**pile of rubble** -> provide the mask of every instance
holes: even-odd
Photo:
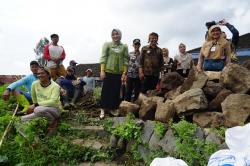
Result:
[[[161,81],[161,91],[152,91],[145,95],[140,94],[138,100],[134,103],[123,101],[120,105],[120,113],[125,116],[128,112],[132,112],[142,120],[154,120],[166,123],[172,119],[177,119],[183,116],[202,127],[203,128],[224,126],[231,127],[243,124],[249,122],[250,108],[250,70],[237,64],[231,64],[224,68],[223,72],[199,72],[194,69],[190,71],[190,73],[187,79],[182,78],[179,74],[174,72],[164,76]]]

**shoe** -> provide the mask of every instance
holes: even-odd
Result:
[[[63,108],[65,109],[69,109],[71,107],[69,103],[65,103]]]
[[[72,102],[68,104],[74,108],[76,108],[76,105]]]
[[[113,116],[117,117],[121,114],[120,113],[119,109],[114,109],[116,110],[110,110],[110,114]]]
[[[104,119],[105,115],[105,113],[104,109],[101,109],[101,112],[99,117],[101,118],[99,119]]]

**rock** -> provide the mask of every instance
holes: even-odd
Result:
[[[156,108],[156,102],[146,99],[148,100],[143,100],[141,106],[140,110],[139,111],[139,118],[143,120],[154,120]]]
[[[208,80],[211,81],[219,81],[219,80],[221,76],[221,71],[205,71],[205,73],[208,77]]]
[[[160,149],[160,147],[159,143],[160,139],[158,135],[157,137],[157,134],[154,132],[151,137],[149,143],[149,149],[155,151]]]
[[[223,87],[221,83],[216,83],[212,81],[208,81],[203,89],[204,93],[207,98],[207,99],[211,100],[215,98],[219,92],[223,89]]]
[[[208,108],[209,111],[217,111],[221,112],[222,111],[221,104],[225,99],[225,98],[231,94],[232,94],[232,91],[226,89],[222,89],[224,90],[221,90],[213,100],[209,103]]]
[[[149,141],[154,131],[154,127],[155,123],[156,122],[147,120],[144,124],[144,128],[143,128],[141,137],[142,141],[143,144],[147,144]]]
[[[122,124],[126,121],[126,117],[114,117],[111,119],[113,122],[113,126],[112,127],[114,128],[121,124]]]
[[[138,114],[139,108],[140,110],[139,105],[129,102],[125,101],[122,101],[119,107],[120,112],[121,116],[125,116],[129,113],[133,113],[134,115]]]
[[[148,161],[148,159],[150,155],[150,150],[146,148],[146,147],[142,145],[138,145],[138,150],[140,154],[144,161]]]
[[[100,150],[103,146],[103,144],[98,141],[94,140],[88,140],[90,139],[85,140],[81,139],[76,139],[72,141],[72,145],[73,144],[81,146],[88,147],[98,150]]]
[[[183,84],[184,80],[185,79],[176,72],[171,72],[173,73],[169,73],[165,75],[161,78],[161,91],[166,92],[170,91],[171,90],[175,89],[179,86]]]
[[[175,139],[172,129],[168,129],[164,137],[160,140],[159,144],[165,152],[166,152],[170,155],[175,153],[174,152],[176,151],[176,146]]]
[[[155,115],[155,120],[166,123],[166,122],[170,122],[168,121],[173,118],[175,113],[175,109],[172,101],[168,100],[164,103],[163,102],[159,102],[158,101],[156,110]]]
[[[221,75],[220,82],[223,83],[224,87],[234,92],[235,93],[250,93],[250,71],[244,67],[240,66],[237,64],[230,64],[224,68]]]
[[[197,127],[195,133],[195,137],[201,140],[204,140],[205,136],[205,134],[203,130],[199,127]]]
[[[118,142],[117,143],[117,148],[121,150],[125,150],[126,146],[126,142],[123,138],[119,138]]]
[[[221,107],[222,105],[222,109],[225,119],[225,126],[230,127],[236,126],[245,123],[248,118],[250,114],[250,95],[244,94],[231,94],[222,102]]]
[[[117,147],[117,143],[119,138],[117,136],[113,135],[111,135],[110,140],[110,145],[112,148],[116,148]]]
[[[208,104],[207,100],[202,90],[198,88],[196,89],[192,89],[188,91],[187,91],[182,94],[178,96],[173,100],[174,106],[176,110],[177,114],[183,113],[187,113],[192,112],[196,110],[202,110],[207,108]]]
[[[193,122],[194,122],[199,125],[199,126],[204,128],[207,127],[212,127],[214,128],[222,126],[224,123],[224,115],[222,113],[216,112],[204,112],[200,113],[195,113],[193,116]]]
[[[153,97],[148,97],[148,101],[149,100],[153,101],[157,103],[159,102],[163,102],[164,100],[164,98],[163,97],[155,96],[151,96]]]
[[[140,93],[137,100],[136,99],[135,104],[139,105],[140,107],[142,102],[142,101],[147,99],[148,97],[142,93]]]
[[[207,135],[206,140],[206,141],[214,143],[220,145],[222,142],[221,138],[219,137],[221,136],[219,136],[213,132],[211,132]]]
[[[250,59],[245,60],[242,64],[242,66],[248,69],[249,71],[250,69]]]
[[[198,88],[202,89],[205,85],[208,79],[208,76],[203,72],[196,72],[198,71],[194,69],[193,68],[190,72],[188,77],[184,82],[181,88],[180,92],[182,93],[191,89],[195,89]]]
[[[229,148],[225,142],[223,143],[219,146],[219,150],[228,149],[229,149]]]
[[[166,93],[165,92],[164,98],[168,100],[174,100],[177,96],[181,94],[180,92],[181,88],[181,86],[179,86],[179,87]]]

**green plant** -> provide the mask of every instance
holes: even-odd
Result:
[[[198,165],[196,166],[202,165],[206,165],[208,157],[218,149],[218,145],[195,138],[194,137],[194,136],[197,126],[182,119],[179,123],[175,124],[172,126],[174,130],[176,142],[176,147],[177,149],[175,153],[175,157],[180,158],[187,162],[190,165]]]
[[[158,137],[159,139],[163,138],[167,130],[166,125],[165,127],[164,123],[156,121],[155,120],[154,131]]]
[[[97,87],[94,89],[93,96],[94,98],[97,103],[99,103],[101,98],[101,92],[102,88],[101,87]]]

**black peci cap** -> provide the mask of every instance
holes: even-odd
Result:
[[[30,67],[32,65],[38,65],[39,67],[39,63],[36,61],[31,61],[30,63]]]
[[[53,34],[49,37],[53,38],[55,37],[59,38],[59,35],[57,34]]]
[[[133,44],[140,44],[140,39],[134,39],[133,42]]]

